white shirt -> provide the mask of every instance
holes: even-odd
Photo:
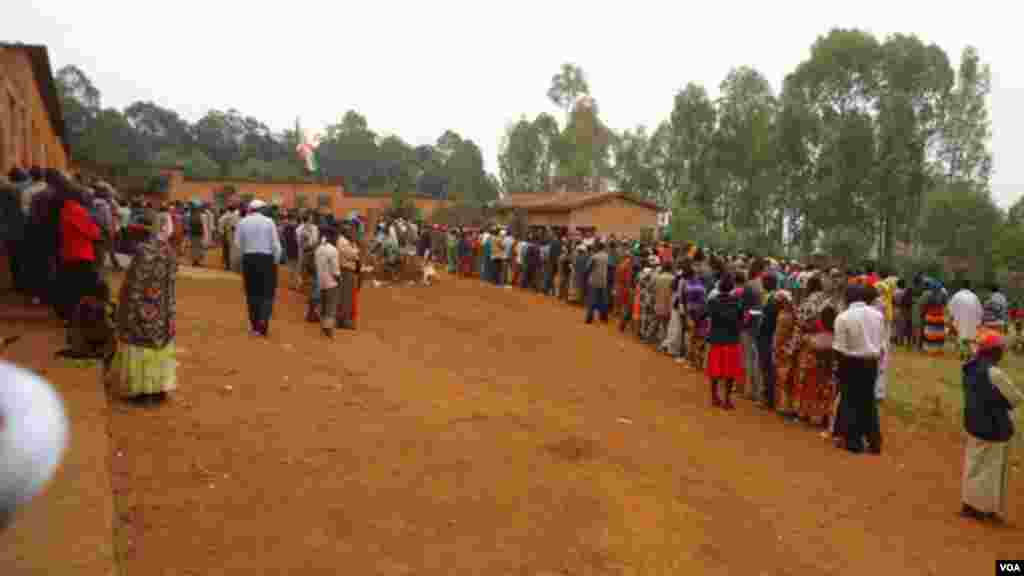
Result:
[[[843,355],[859,358],[872,358],[877,359],[881,357],[884,347],[885,332],[884,327],[884,316],[875,309],[862,302],[855,302],[845,311],[836,317],[833,344],[833,349]]]
[[[977,327],[981,324],[983,317],[983,308],[979,298],[971,290],[963,289],[955,294],[949,304],[950,311],[960,339],[968,339],[972,340],[976,338]]]
[[[271,219],[257,212],[247,215],[238,225],[235,232],[236,243],[242,254],[263,254],[272,255],[275,262],[280,260],[282,249],[276,225]]]

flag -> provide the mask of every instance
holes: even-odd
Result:
[[[296,130],[301,137],[301,139],[296,148],[296,152],[304,163],[308,173],[319,173],[319,163],[317,155],[317,149],[321,141],[321,135],[310,130],[302,130],[297,120],[296,125]]]

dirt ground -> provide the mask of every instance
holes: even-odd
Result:
[[[1011,475],[1010,526],[987,527],[958,518],[961,439],[955,427],[914,427],[884,416],[885,455],[857,457],[835,449],[812,432],[741,401],[736,413],[710,412],[704,379],[607,326],[582,324],[582,310],[526,292],[443,276],[440,286],[364,288],[359,329],[326,343],[315,325],[302,323],[304,304],[298,293],[280,290],[269,340],[248,336],[238,278],[210,274],[178,280],[179,390],[163,405],[147,408],[111,401],[109,453],[94,458],[112,463],[117,559],[121,574],[479,574],[483,575],[692,574],[990,574],[994,559],[1020,557],[1024,551],[1024,496],[1021,469]],[[95,387],[95,374],[83,370],[82,380]]]

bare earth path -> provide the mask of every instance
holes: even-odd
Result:
[[[1012,480],[1009,528],[982,527],[957,518],[961,444],[955,431],[909,431],[896,419],[885,419],[886,455],[847,456],[810,432],[742,402],[735,414],[708,411],[703,379],[606,326],[584,326],[581,310],[530,294],[446,277],[440,287],[365,289],[360,330],[328,344],[318,337],[318,327],[299,322],[304,306],[296,293],[281,291],[269,341],[247,336],[238,279],[183,279],[179,281],[179,347],[183,349],[179,391],[169,403],[152,409],[113,403],[111,453],[122,574],[702,574],[991,574],[994,559],[1024,556],[1024,494],[1019,470]]]

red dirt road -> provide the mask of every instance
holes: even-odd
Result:
[[[239,280],[179,279],[180,390],[163,406],[147,408],[112,402],[111,449],[120,568],[123,574],[603,574],[988,574],[995,559],[1024,555],[1024,495],[1019,469],[1011,479],[1011,527],[982,526],[957,518],[961,446],[956,430],[910,430],[893,417],[883,420],[887,452],[881,456],[849,456],[819,439],[817,434],[741,402],[734,414],[708,410],[703,379],[608,327],[583,325],[582,311],[524,291],[447,278],[436,288],[386,287],[362,291],[360,330],[325,343],[316,326],[300,322],[304,306],[297,294],[281,291],[269,340],[247,336]]]

